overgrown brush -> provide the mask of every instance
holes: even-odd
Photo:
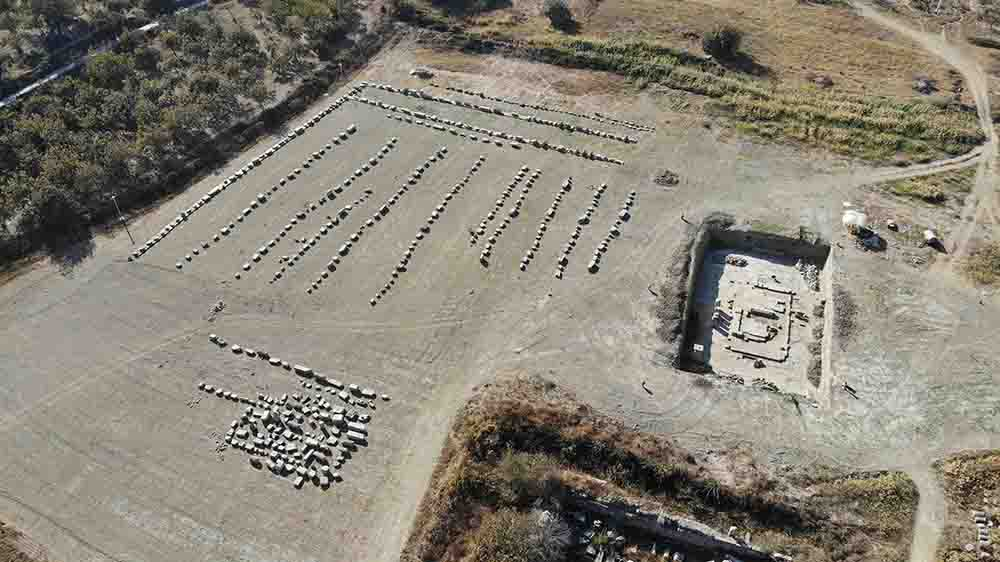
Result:
[[[450,46],[475,52],[500,51],[507,55],[561,66],[612,72],[623,75],[640,83],[657,83],[672,88],[712,98],[714,110],[732,119],[740,130],[775,140],[793,140],[844,154],[875,160],[886,160],[900,153],[919,159],[965,153],[985,140],[975,113],[917,100],[912,101],[830,92],[819,92],[810,88],[776,85],[722,69],[708,61],[681,51],[641,41],[553,37],[524,40],[492,34],[467,33],[450,34],[446,40]],[[410,21],[422,25],[426,15],[412,17]]]
[[[995,285],[1000,283],[1000,242],[993,242],[979,245],[965,261],[963,268],[966,274],[975,282],[982,285]]]

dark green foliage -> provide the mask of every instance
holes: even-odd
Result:
[[[733,58],[738,53],[742,39],[742,32],[734,28],[726,26],[722,26],[704,34],[702,41],[702,47],[705,52],[719,59],[725,60]]]
[[[543,14],[547,17],[554,28],[565,31],[574,28],[576,24],[572,13],[566,0],[545,0],[543,7]]]
[[[21,254],[41,244],[85,230],[94,222],[112,217],[111,193],[115,193],[124,210],[183,185],[203,165],[219,161],[267,128],[274,127],[321,94],[337,76],[334,72],[325,73],[315,81],[295,87],[287,101],[255,117],[275,96],[272,86],[282,52],[268,52],[278,41],[262,44],[250,28],[225,29],[218,20],[225,12],[202,11],[178,14],[157,35],[129,34],[114,50],[94,55],[76,75],[53,82],[0,113],[0,219],[0,251],[7,257]],[[308,24],[295,29],[292,54],[294,78],[304,78],[312,68],[319,49],[346,69],[355,65],[361,56],[370,56],[379,43],[378,36],[360,36],[353,48],[337,52],[327,42],[342,36],[358,19],[348,0],[291,3],[299,9],[321,8]],[[139,0],[118,0],[124,12],[141,5]]]

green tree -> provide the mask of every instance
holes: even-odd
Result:
[[[564,30],[571,30],[575,25],[575,20],[568,4],[565,0],[545,0],[543,7],[543,14],[549,19],[552,26],[557,29]]]
[[[160,52],[154,48],[147,46],[138,49],[134,54],[135,65],[137,69],[149,73],[154,73],[158,72],[158,68],[161,58]]]
[[[120,89],[133,71],[133,59],[126,54],[114,53],[102,53],[92,56],[87,62],[85,74],[88,81],[96,87],[108,89]]]
[[[32,16],[36,22],[44,21],[49,30],[54,32],[58,35],[62,34],[65,26],[73,20],[77,15],[77,8],[76,3],[72,0],[30,0],[29,7]]]
[[[142,6],[145,11],[152,16],[163,14],[169,12],[173,9],[175,3],[174,0],[142,0]]]
[[[32,190],[29,202],[25,208],[19,223],[20,229],[24,232],[39,233],[46,237],[58,237],[78,232],[84,228],[88,218],[85,208],[70,190],[61,186],[54,186],[45,182],[37,182],[36,187]]]

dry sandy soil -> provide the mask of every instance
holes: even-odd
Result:
[[[699,452],[741,443],[770,463],[907,469],[921,488],[923,509],[914,560],[929,559],[939,527],[930,461],[949,450],[997,445],[999,399],[992,391],[1000,359],[998,302],[959,279],[947,254],[915,268],[901,240],[885,254],[862,253],[840,233],[842,202],[907,209],[912,203],[878,195],[866,186],[879,179],[934,172],[935,166],[883,170],[786,147],[744,142],[653,93],[567,96],[551,85],[575,74],[553,67],[488,58],[473,72],[439,71],[436,82],[583,111],[595,111],[657,127],[651,134],[556,114],[544,116],[640,137],[632,146],[367,88],[365,96],[486,127],[604,152],[627,162],[622,167],[529,148],[497,147],[385,118],[386,111],[349,101],[194,215],[138,261],[126,262],[131,247],[124,232],[98,240],[85,259],[37,264],[0,287],[0,517],[47,547],[51,559],[71,561],[394,560],[398,555],[451,418],[473,386],[504,372],[540,373],[573,390],[579,398],[646,431],[666,433]],[[690,221],[714,211],[796,232],[801,224],[831,239],[837,279],[859,305],[856,333],[837,343],[815,408],[742,386],[695,384],[696,378],[663,365],[648,286],[659,282]],[[393,396],[374,413],[371,443],[343,470],[344,481],[327,491],[303,488],[250,468],[241,452],[217,447],[238,406],[206,397],[195,386],[202,380],[247,394],[292,392],[300,389],[285,371],[220,350],[206,340],[210,332]],[[543,172],[484,269],[468,237],[521,165]],[[178,271],[174,264],[352,122],[359,131],[255,211],[230,235]],[[239,281],[233,273],[296,212],[352,173],[392,136],[398,147],[335,201],[319,207]],[[450,149],[384,219],[371,227],[316,292],[304,291],[347,237],[372,215],[416,166],[442,145]],[[487,162],[434,225],[398,282],[376,308],[368,305],[425,219],[480,154]],[[137,240],[145,239],[276,139],[267,139],[241,159],[129,225]],[[277,283],[269,283],[278,256],[293,253],[292,238],[315,234],[328,214],[360,195],[364,187],[375,192]],[[429,59],[405,43],[379,56],[358,79],[420,87],[406,72]],[[563,279],[554,279],[555,261],[591,196],[590,185],[609,184],[591,225],[585,228]],[[594,275],[585,265],[630,190],[638,191],[636,208]],[[554,194],[569,175],[574,183],[526,273],[516,268]],[[971,192],[954,231],[972,236],[988,221],[989,183],[984,179]],[[979,178],[989,178],[995,148],[991,146],[956,166],[981,165]],[[666,168],[678,173],[681,183],[664,189],[651,181]],[[856,399],[838,390],[844,380],[859,391]]]

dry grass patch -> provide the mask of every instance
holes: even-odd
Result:
[[[39,562],[21,551],[16,545],[21,535],[16,529],[0,522],[0,562]]]
[[[916,161],[966,153],[984,140],[975,112],[919,101],[903,101],[871,96],[815,91],[811,89],[759,80],[738,72],[728,71],[689,53],[645,41],[599,40],[559,37],[532,39],[506,34],[461,33],[447,32],[436,35],[426,33],[421,39],[438,47],[476,53],[496,53],[564,67],[613,72],[641,84],[656,84],[710,99],[707,109],[739,131],[767,139],[799,143],[870,160],[888,161],[901,157]],[[406,16],[407,21],[437,29],[450,29],[454,27],[430,14],[413,9]]]
[[[843,2],[804,2],[797,0],[604,0],[600,2],[570,2],[578,27],[574,37],[590,40],[602,40],[625,36],[669,48],[699,52],[702,34],[722,26],[732,26],[743,32],[745,40],[742,51],[762,68],[769,78],[790,85],[816,87],[813,81],[820,75],[832,78],[833,90],[847,93],[901,97],[917,97],[912,87],[914,77],[923,75],[944,84],[948,77],[948,66],[907,39],[895,35],[858,15]],[[451,23],[469,31],[504,34],[532,40],[557,38],[565,35],[553,28],[542,12],[539,0],[513,0],[507,7],[461,18],[448,18]],[[427,0],[412,0],[421,6],[446,19],[448,14]]]
[[[963,268],[967,276],[977,283],[983,285],[995,285],[1000,283],[1000,242],[985,243],[974,249],[968,258],[966,258]]]
[[[997,491],[1000,487],[1000,451],[992,450],[962,453],[937,461],[933,466],[944,489],[948,505],[948,520],[938,546],[937,559],[946,562],[972,562],[978,559],[978,553],[964,551],[964,545],[975,542],[977,530],[971,516],[971,510],[982,510],[997,513],[1000,501]],[[993,543],[1000,539],[994,531]],[[985,503],[984,498],[990,499],[990,504]]]
[[[889,181],[877,185],[877,187],[898,196],[916,199],[930,204],[943,204],[950,198],[958,198],[970,192],[973,186],[976,171],[974,167],[926,176]]]
[[[610,504],[636,506],[648,511],[692,518],[722,531],[732,526],[751,531],[756,544],[780,550],[798,560],[829,562],[836,560],[877,561],[906,558],[916,501],[916,489],[906,476],[896,473],[817,476],[776,479],[738,451],[728,451],[726,459],[699,460],[666,438],[640,433],[595,413],[549,382],[524,378],[484,387],[466,406],[449,432],[446,449],[436,470],[402,557],[402,561],[521,560],[530,551],[536,559],[555,561],[577,559],[572,547],[564,557],[548,557],[555,548],[538,537],[537,524],[524,530],[523,523],[539,519],[538,509],[547,510],[561,521],[572,521],[561,510],[581,494]],[[522,542],[512,541],[511,531],[519,529]]]

